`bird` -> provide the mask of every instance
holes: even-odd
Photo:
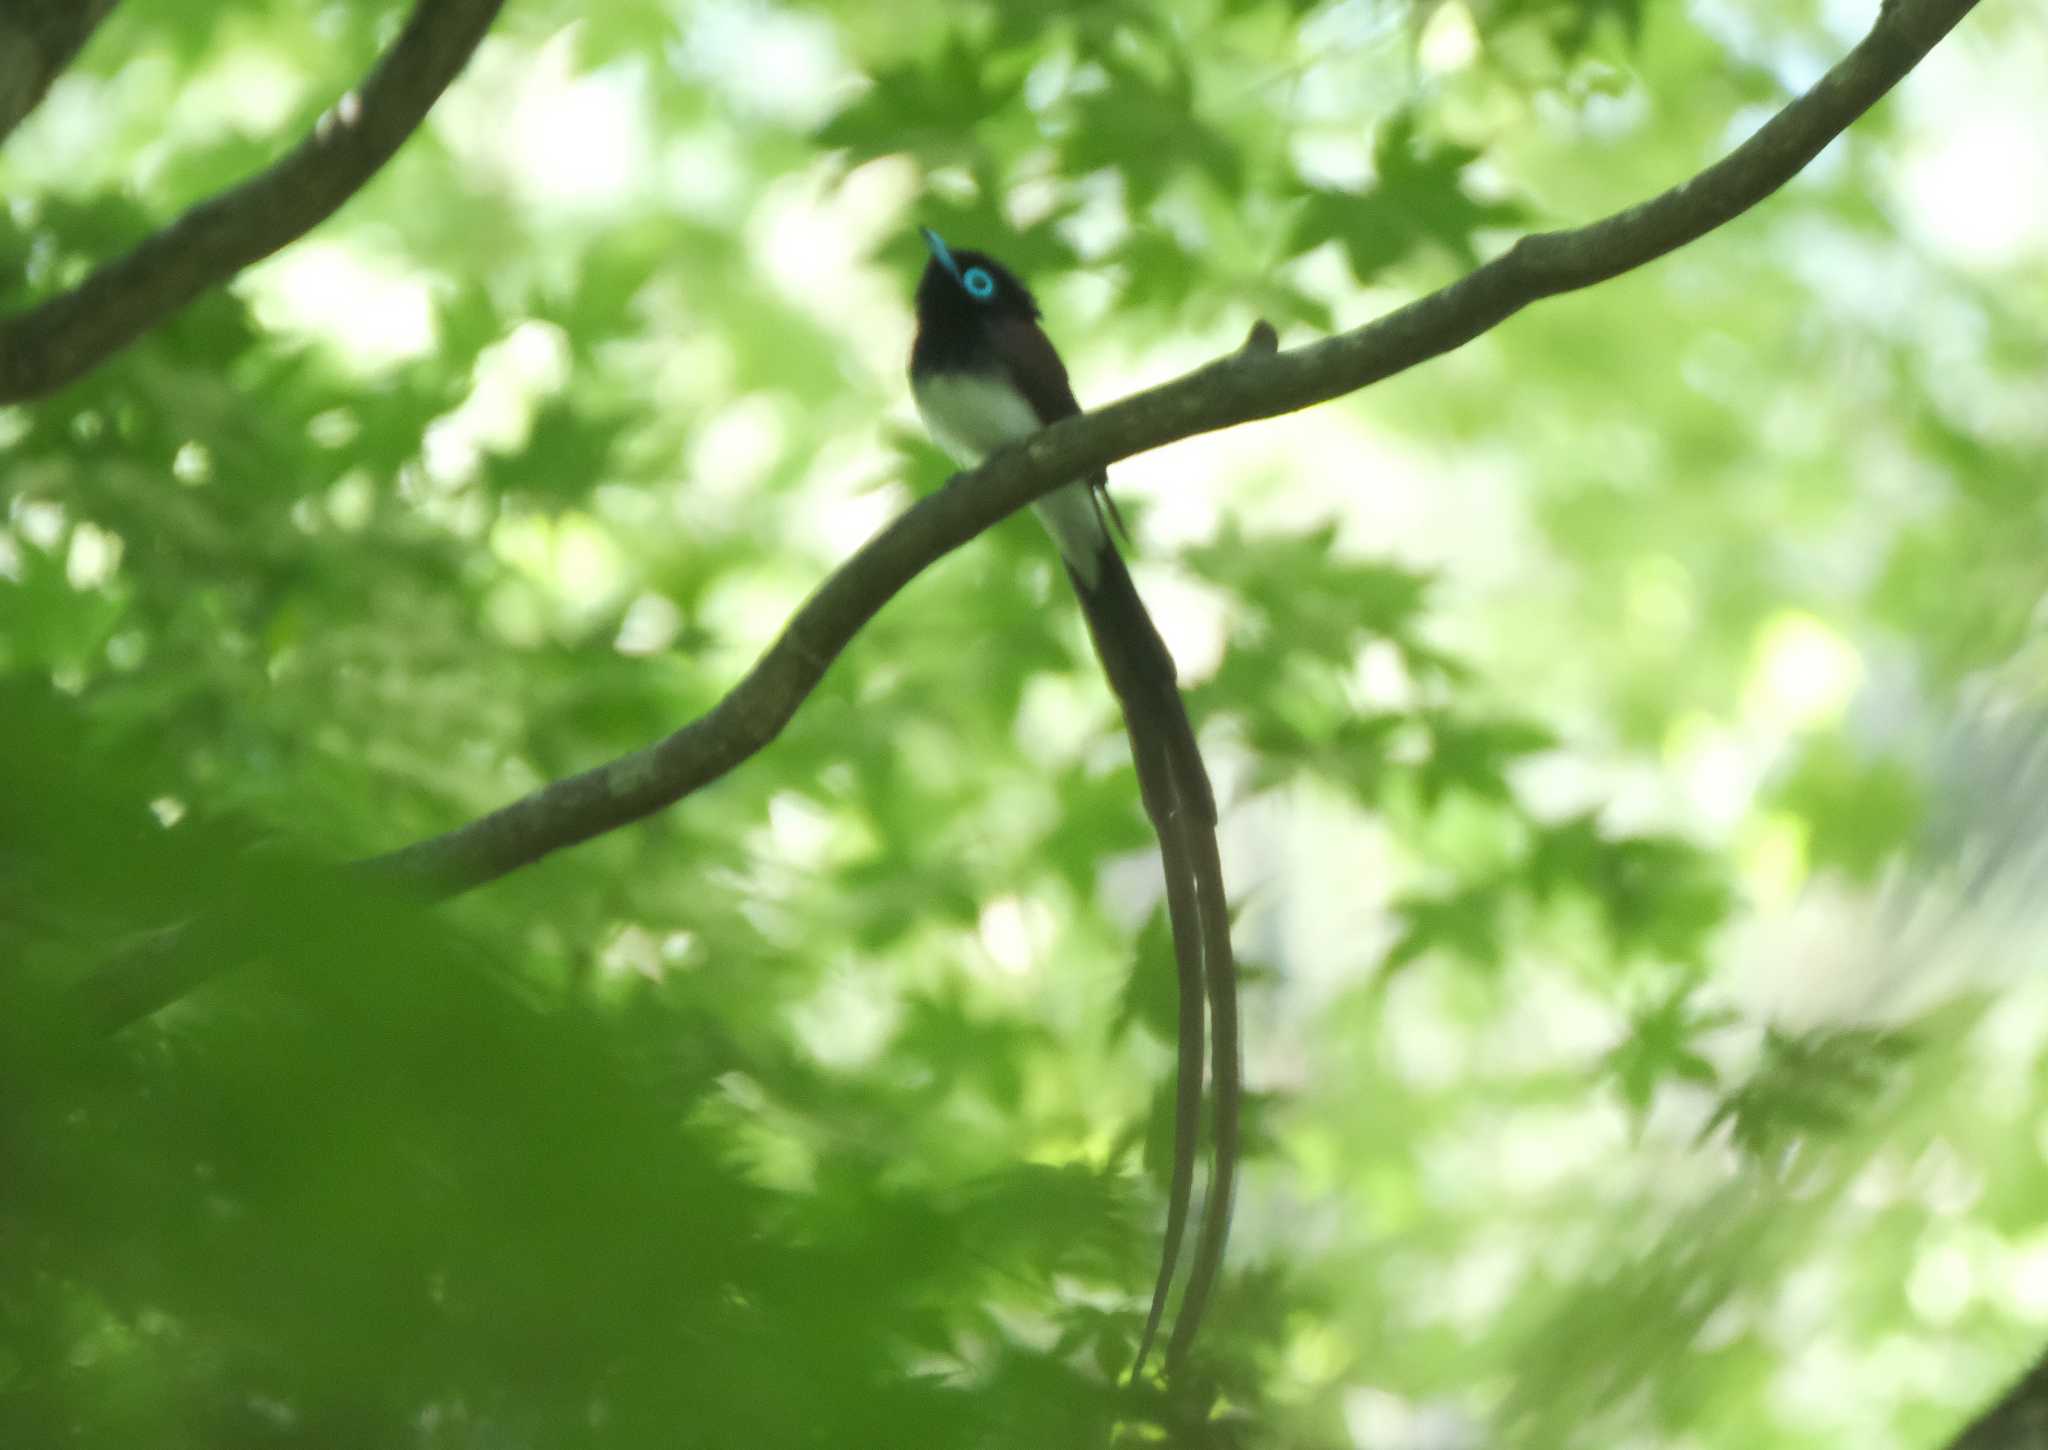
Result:
[[[1242,1089],[1235,969],[1218,844],[1216,801],[1179,688],[1174,662],[1131,578],[1110,526],[1123,527],[1101,473],[1061,486],[1032,505],[1058,548],[1097,654],[1125,719],[1142,801],[1160,842],[1179,993],[1173,1156],[1161,1256],[1149,1309],[1129,1374],[1135,1384],[1163,1322],[1191,1206],[1206,1053],[1214,1082],[1209,1189],[1187,1281],[1165,1354],[1168,1379],[1181,1375],[1224,1258],[1237,1175]],[[931,228],[920,229],[930,255],[915,292],[916,330],[908,368],[914,403],[932,439],[963,468],[974,468],[994,452],[1080,411],[1066,368],[1042,326],[1037,301],[1016,274],[983,251],[952,248]]]

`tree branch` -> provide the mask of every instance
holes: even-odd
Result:
[[[17,0],[0,14],[0,142],[39,104],[57,75],[67,68],[88,39],[114,7],[118,0]]]
[[[336,211],[400,148],[463,66],[497,15],[503,0],[420,0],[402,32],[359,88],[344,95],[297,147],[263,172],[191,209],[126,255],[102,266],[77,287],[0,322],[0,404],[38,396],[75,380],[203,292],[295,240]]]
[[[1652,199],[1579,229],[1530,235],[1460,280],[1357,329],[1294,350],[1276,351],[1263,323],[1240,350],[1168,383],[1052,426],[916,503],[829,576],[745,677],[711,711],[652,745],[546,787],[462,827],[366,862],[360,868],[437,898],[456,894],[667,807],[713,781],[772,742],[854,634],[923,568],[1034,499],[1120,459],[1198,434],[1306,408],[1364,387],[1462,345],[1536,300],[1592,285],[1648,262],[1719,227],[1775,192],[1914,67],[1973,6],[1976,0],[1895,0],[1884,7],[1872,31],[1816,84],[1715,165]],[[210,967],[193,953],[159,951],[133,956],[89,983],[85,1011],[105,1027],[117,1027],[173,999]]]
[[[2048,1356],[2041,1359],[1993,1405],[1949,1442],[1948,1450],[2048,1450]]]

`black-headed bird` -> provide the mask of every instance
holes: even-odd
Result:
[[[1168,1374],[1177,1375],[1192,1344],[1222,1261],[1235,1183],[1241,1091],[1235,976],[1217,841],[1215,800],[1179,690],[1172,660],[1111,537],[1105,475],[1065,485],[1032,505],[1058,546],[1106,675],[1121,704],[1145,807],[1160,841],[1179,989],[1175,1139],[1164,1240],[1154,1292],[1131,1372],[1140,1373],[1167,1305],[1191,1201],[1205,1062],[1205,1027],[1213,1025],[1214,1106],[1210,1187],[1190,1273],[1167,1349]],[[923,230],[931,256],[916,291],[917,330],[909,367],[914,400],[933,439],[963,467],[974,467],[995,451],[1080,411],[1061,358],[1040,325],[1036,300],[1016,275],[983,252],[950,249],[932,230]]]

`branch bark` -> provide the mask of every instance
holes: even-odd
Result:
[[[0,143],[4,140],[43,99],[54,79],[66,69],[118,0],[15,0],[0,15]]]
[[[0,321],[0,404],[42,395],[78,378],[209,288],[300,237],[338,209],[390,159],[461,70],[500,10],[503,0],[420,0],[403,30],[359,87],[343,96],[291,153],[240,185],[195,206],[122,257],[100,267],[75,288]],[[114,0],[90,0],[109,8]]]
[[[1991,1407],[1949,1443],[1948,1450],[2048,1450],[2048,1356],[2043,1357]]]
[[[722,776],[773,741],[854,634],[923,568],[1036,498],[1125,457],[1202,433],[1302,409],[1365,387],[1463,345],[1535,301],[1607,280],[1707,234],[1770,196],[1904,77],[1973,7],[1976,0],[1894,0],[1883,8],[1871,32],[1815,84],[1716,164],[1652,199],[1579,229],[1529,235],[1460,280],[1357,329],[1292,350],[1276,350],[1263,323],[1238,352],[1097,411],[1059,422],[916,503],[828,577],[744,678],[712,710],[658,742],[542,789],[462,827],[365,862],[359,868],[436,900],[464,891],[663,809]],[[198,953],[159,950],[131,955],[89,983],[80,1010],[109,1030],[154,1010],[221,963]]]

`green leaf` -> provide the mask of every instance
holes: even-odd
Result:
[[[1415,113],[1403,110],[1384,123],[1374,145],[1374,183],[1362,195],[1304,184],[1309,197],[1297,213],[1285,249],[1287,255],[1299,255],[1335,239],[1342,247],[1358,282],[1370,283],[1387,270],[1423,252],[1441,253],[1466,270],[1477,265],[1479,233],[1523,225],[1528,215],[1520,204],[1474,197],[1465,174],[1481,155],[1475,148],[1420,137]]]
[[[1382,961],[1382,974],[1386,977],[1435,952],[1492,972],[1502,964],[1506,945],[1503,935],[1508,898],[1500,882],[1477,882],[1439,894],[1412,893],[1397,897],[1393,904],[1393,917],[1400,924],[1395,940]]]

